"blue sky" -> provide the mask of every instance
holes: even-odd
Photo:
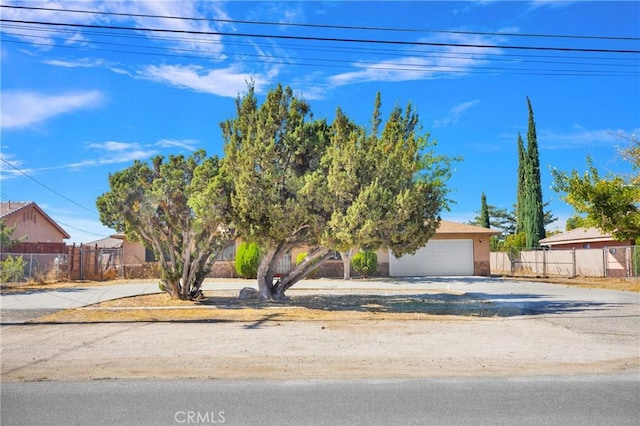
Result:
[[[1,8],[3,20],[196,31],[208,34],[156,32],[2,22],[1,69],[1,197],[3,201],[35,201],[73,237],[68,242],[89,242],[113,233],[100,224],[94,201],[108,189],[108,174],[128,167],[135,159],[146,160],[155,155],[186,154],[203,147],[209,154],[223,154],[219,123],[234,114],[234,98],[246,89],[245,81],[252,79],[261,95],[278,83],[289,85],[310,103],[315,117],[332,120],[337,106],[362,125],[369,122],[376,92],[382,93],[384,115],[395,105],[414,104],[424,128],[437,141],[437,153],[463,157],[449,182],[455,204],[442,218],[458,221],[471,221],[480,207],[480,194],[485,191],[489,204],[510,209],[516,200],[517,134],[527,135],[527,95],[532,100],[537,126],[544,197],[559,220],[550,229],[561,228],[574,211],[551,190],[551,168],[585,170],[585,158],[590,155],[603,173],[630,173],[630,167],[616,154],[627,138],[640,132],[640,54],[620,51],[640,51],[640,2],[610,2],[557,1],[382,2],[41,1],[17,2],[2,0],[2,6],[41,7],[68,11]],[[208,18],[216,20],[165,19],[157,16]],[[101,14],[69,13],[70,9],[96,11]]]

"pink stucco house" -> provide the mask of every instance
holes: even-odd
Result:
[[[70,235],[58,224],[40,207],[34,201],[22,202],[8,201],[0,203],[0,218],[7,227],[16,227],[12,235],[13,239],[18,239],[22,242],[33,243],[64,243],[64,239],[69,239]]]

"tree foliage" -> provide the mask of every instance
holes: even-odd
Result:
[[[610,232],[614,238],[619,240],[636,239],[640,238],[640,186],[636,176],[628,179],[618,176],[611,175],[605,178],[601,177],[598,171],[593,165],[592,160],[587,158],[587,171],[582,174],[575,170],[568,172],[553,169],[554,183],[554,188],[557,192],[564,193],[563,199],[579,213],[586,214],[584,224],[597,227],[606,232]]]
[[[351,255],[361,248],[374,250],[382,247],[390,248],[398,255],[414,252],[432,236],[439,223],[438,215],[447,204],[445,183],[449,176],[449,158],[436,155],[432,148],[436,145],[428,140],[429,135],[421,132],[419,121],[410,103],[404,110],[397,106],[393,108],[381,131],[381,97],[378,92],[375,100],[370,129],[366,130],[350,121],[339,108],[331,127],[330,142],[322,163],[326,170],[326,187],[323,191],[327,194],[331,216],[322,238],[322,244],[340,251],[344,267],[344,279],[350,278]]]
[[[539,154],[535,121],[532,106],[529,98],[527,96],[528,115],[527,149],[524,149],[522,138],[518,134],[518,155],[519,159],[518,170],[518,194],[516,210],[516,216],[517,220],[516,233],[524,233],[526,237],[525,243],[527,247],[539,247],[539,240],[545,238],[545,215],[543,209],[542,190],[540,172]]]
[[[318,247],[319,237],[326,221],[327,214],[319,194],[311,189],[324,177],[320,173],[320,161],[328,141],[328,127],[324,121],[309,120],[310,107],[303,101],[294,96],[291,89],[279,85],[268,93],[263,104],[259,106],[253,85],[249,85],[247,93],[236,100],[236,116],[221,124],[225,144],[224,148],[226,156],[224,166],[226,173],[233,178],[234,187],[231,197],[233,221],[244,238],[258,243],[265,250],[259,266],[257,276],[261,297],[265,299],[281,299],[286,290],[318,264],[313,261],[329,255],[329,250]],[[273,279],[281,258],[293,248],[302,245],[318,248],[310,251],[306,260],[274,283]]]
[[[260,106],[251,84],[247,93],[236,100],[236,117],[222,123],[226,156],[224,165],[227,175],[233,176],[234,188],[231,198],[234,222],[245,239],[258,242],[266,250],[257,272],[261,297],[265,299],[281,299],[286,290],[328,258],[333,250],[350,251],[356,248],[388,247],[397,255],[415,252],[434,234],[439,222],[439,213],[446,204],[446,181],[449,176],[448,158],[437,156],[430,147],[427,135],[421,133],[418,118],[411,106],[394,108],[380,131],[380,95],[376,99],[370,133],[355,124],[338,108],[333,123],[312,119],[310,108],[305,102],[295,97],[290,88],[277,87],[268,93]],[[274,282],[274,275],[281,257],[294,248],[304,245],[310,247],[306,259]]]
[[[206,157],[206,153],[201,150],[193,153],[190,157],[170,156],[166,162],[163,156],[154,157],[149,164],[137,161],[130,167],[109,176],[110,190],[99,197],[97,202],[101,223],[125,234],[131,241],[139,241],[146,247],[152,249],[158,261],[161,274],[161,288],[175,298],[186,299],[198,296],[201,284],[224,247],[233,242],[233,231],[228,227],[230,208],[228,183],[221,172],[218,157]]]
[[[354,255],[351,262],[354,270],[364,278],[367,278],[373,274],[377,271],[378,264],[377,255],[375,251],[368,250],[364,250],[359,252]]]
[[[257,272],[260,262],[262,254],[259,246],[255,243],[242,242],[237,248],[235,262],[235,269],[237,274],[242,278],[249,279],[253,279],[257,278]]]
[[[9,249],[14,245],[23,240],[19,238],[13,238],[13,234],[17,226],[18,225],[10,226],[5,226],[4,220],[0,220],[0,247],[1,251],[5,252]]]
[[[479,226],[486,228],[490,228],[491,226],[490,220],[489,209],[487,203],[487,199],[485,194],[484,191],[481,195],[481,205],[479,221]]]

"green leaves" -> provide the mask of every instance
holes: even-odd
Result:
[[[163,279],[163,286],[173,297],[185,299],[197,292],[202,281],[209,271],[217,253],[234,238],[230,215],[229,181],[220,173],[219,160],[215,157],[207,158],[204,151],[200,150],[187,157],[182,156],[154,157],[149,164],[137,161],[130,167],[109,176],[110,190],[98,198],[97,205],[102,223],[126,234],[128,239],[141,242],[153,251],[159,260]]]
[[[609,176],[605,178],[601,178],[591,159],[587,157],[587,171],[581,175],[575,169],[568,173],[554,169],[552,171],[554,178],[554,190],[564,194],[563,199],[569,204],[573,206],[576,212],[586,214],[586,224],[597,227],[612,234],[617,240],[635,239],[640,238],[640,187],[637,183],[637,178],[625,179],[619,176]]]

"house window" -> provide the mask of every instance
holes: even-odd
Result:
[[[584,245],[583,243],[583,249],[589,249],[591,248],[589,243],[585,243]]]
[[[145,262],[156,262],[157,260],[153,251],[154,250],[149,249],[145,247]]]
[[[231,245],[225,248],[222,252],[219,260],[224,261],[231,261],[235,260],[235,244],[231,244]]]
[[[330,255],[328,259],[331,260],[342,260],[341,255],[339,251],[333,250]]]

